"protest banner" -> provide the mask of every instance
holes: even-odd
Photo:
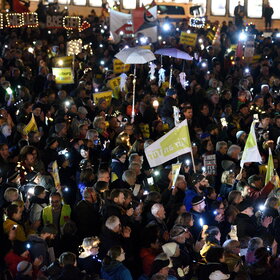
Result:
[[[176,127],[160,138],[145,149],[145,153],[150,166],[153,167],[157,166],[183,154],[188,153],[192,151],[192,146],[190,140],[189,132],[188,127],[187,120],[185,120]]]
[[[113,72],[116,74],[121,73],[128,72],[130,68],[130,64],[124,64],[121,60],[117,59],[114,59],[113,62]]]
[[[74,82],[74,77],[72,72],[72,68],[52,68],[52,72],[55,77],[55,82],[58,84],[73,84]]]
[[[94,103],[97,104],[100,99],[105,99],[108,105],[112,104],[111,103],[112,95],[112,91],[103,91],[105,92],[94,93],[93,96]]]
[[[178,43],[187,45],[195,47],[194,46],[196,45],[197,35],[198,34],[193,33],[181,32],[180,38],[180,42]]]
[[[208,155],[204,156],[204,165],[206,174],[212,175],[216,175],[217,173],[216,156],[215,154],[211,155]]]

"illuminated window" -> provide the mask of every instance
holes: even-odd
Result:
[[[270,0],[269,2],[271,7],[273,8],[274,12],[273,16],[272,14],[272,19],[280,19],[280,13],[279,0]]]
[[[98,7],[102,7],[102,0],[89,0],[89,5],[91,6]]]
[[[212,15],[219,16],[224,16],[226,13],[226,0],[212,0],[211,3],[211,11]]]
[[[185,12],[183,7],[179,6],[171,5],[173,6],[169,5],[159,5],[157,6],[158,12],[158,14],[163,15],[185,15]]]
[[[244,5],[244,0],[230,0],[229,5],[229,15],[234,17],[234,10],[236,6],[237,6],[239,1],[240,1],[240,3],[243,7]]]
[[[123,0],[122,2],[123,4],[123,8],[126,9],[136,9],[136,0]]]
[[[58,3],[61,4],[66,5],[70,5],[71,0],[58,0]],[[49,3],[51,3],[50,0]]]
[[[263,9],[262,2],[264,1],[260,0],[248,0],[247,11],[247,13],[248,17],[255,18],[261,18],[262,16],[262,7]]]
[[[84,6],[86,5],[86,0],[73,0],[73,4],[75,5]]]

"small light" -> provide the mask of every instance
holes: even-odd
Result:
[[[103,68],[106,70],[104,71],[108,71],[108,67]]]
[[[204,224],[204,222],[202,218],[201,218],[199,218],[199,223],[202,228]]]
[[[59,66],[63,66],[64,62],[63,64],[63,60],[58,60],[58,64]]]
[[[9,86],[6,90],[9,95],[12,95],[13,93],[12,89],[11,89]]]
[[[179,28],[177,26],[176,31],[179,31]]]
[[[155,108],[159,107],[159,101],[158,100],[154,100],[153,103],[153,107],[157,107]]]
[[[201,65],[204,69],[205,68],[207,67],[207,63],[206,62],[202,62]]]
[[[29,53],[33,54],[34,50],[34,48],[30,47],[29,46],[28,51]]]
[[[63,8],[66,10],[69,8],[66,6]]]
[[[27,249],[30,249],[31,248],[31,244],[29,243],[27,243],[26,246]]]
[[[162,40],[162,36],[158,36],[158,40]]]
[[[8,48],[8,45],[3,46],[6,48]]]
[[[48,34],[51,34],[51,31],[49,29]]]
[[[70,106],[70,101],[66,100],[68,101],[65,101],[65,106],[68,107]]]
[[[121,30],[119,34],[122,36],[124,35],[124,32],[122,31]]]
[[[141,44],[143,44],[143,45],[147,43],[148,39],[147,37],[141,37],[140,40]]]
[[[99,91],[98,88],[95,88],[95,92],[98,92]]]
[[[185,162],[188,167],[190,164],[190,160],[188,158]]]
[[[239,36],[239,40],[242,41],[246,41],[247,40],[247,36],[246,33],[242,32],[241,32]]]
[[[163,44],[166,44],[166,41],[163,41]]]
[[[249,68],[245,68],[244,72],[246,73],[250,73],[250,72]]]
[[[105,32],[105,31],[106,30],[102,29],[100,30],[103,35]]]
[[[189,30],[187,30],[187,33],[190,34],[192,32]]]
[[[36,43],[36,41],[33,41],[34,46]]]
[[[65,192],[68,192],[69,190],[68,186],[67,188],[66,186],[64,189]]]
[[[124,48],[127,49],[130,47],[127,45],[126,44]]]
[[[7,14],[9,11],[9,9],[6,9]]]
[[[280,38],[280,33],[277,33],[276,36],[276,38]]]
[[[202,168],[203,173],[204,172],[206,171],[206,167],[204,165]]]
[[[99,47],[102,48],[103,48],[103,44],[100,44]]]
[[[155,176],[159,176],[160,174],[161,173],[157,170],[155,170],[154,173]]]
[[[104,60],[101,60],[100,63],[100,65],[104,65],[105,64]]]
[[[104,25],[104,29],[107,30],[108,26],[107,28],[107,25]]]
[[[21,85],[18,85],[17,88],[20,89],[21,87]]]
[[[170,24],[166,23],[165,24],[164,23],[162,27],[163,29],[163,30],[167,32],[170,31],[171,27],[170,28]]]
[[[265,206],[264,205],[260,205],[259,208],[260,211],[264,211],[265,210]]]
[[[202,40],[201,38],[197,41],[202,44],[203,42],[203,38]]]

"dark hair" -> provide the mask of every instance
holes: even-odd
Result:
[[[223,258],[224,252],[224,248],[220,247],[209,247],[211,248],[207,251],[206,256],[206,261],[209,262],[220,262],[220,259]]]
[[[259,265],[266,265],[268,261],[268,259],[270,255],[270,254],[265,247],[261,247],[257,249],[256,250],[254,254],[256,260],[255,264],[256,263]]]
[[[216,244],[220,242],[214,237],[220,232],[220,231],[218,227],[213,226],[209,226],[207,230],[205,231],[206,237],[206,242],[216,243]]]
[[[50,198],[54,196],[59,196],[61,198],[62,197],[60,193],[58,192],[54,192],[50,194]]]
[[[119,193],[123,193],[123,190],[121,189],[113,189],[110,194],[110,198],[113,202],[114,198],[116,198],[121,194]]]
[[[70,252],[66,252],[62,253],[59,257],[59,262],[60,264],[65,266],[66,265],[71,265],[73,266],[75,264],[76,260],[76,255],[74,253]]]
[[[8,206],[7,209],[7,217],[11,219],[13,215],[17,213],[18,211],[18,205],[14,204],[12,204]]]
[[[121,255],[122,247],[120,246],[114,246],[110,248],[107,254],[103,260],[103,264],[105,265],[109,265],[112,261],[114,261]]]

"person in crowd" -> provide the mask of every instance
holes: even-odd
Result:
[[[120,246],[111,247],[104,259],[102,264],[101,273],[101,277],[107,280],[115,279],[116,280],[131,280],[133,279],[129,270],[124,266],[122,262],[125,260],[125,251]]]

